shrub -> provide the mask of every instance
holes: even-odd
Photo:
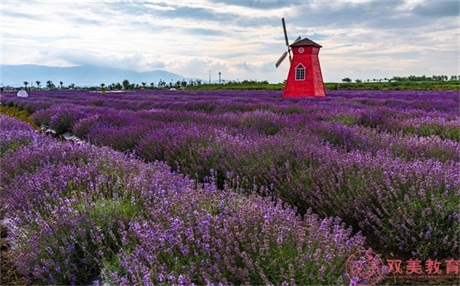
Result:
[[[173,194],[160,206],[153,205],[149,208],[155,220],[135,220],[126,225],[122,240],[135,243],[137,247],[130,250],[123,250],[120,263],[111,267],[124,270],[115,272],[109,270],[104,274],[117,284],[128,285],[170,284],[214,284],[218,283],[233,284],[278,284],[285,283],[312,284],[338,283],[341,279],[345,258],[362,245],[362,239],[359,235],[352,237],[351,230],[343,228],[339,219],[321,219],[309,212],[302,221],[293,210],[259,197],[252,196],[248,198],[225,191],[190,191]]]
[[[6,206],[3,223],[8,227],[10,240],[14,246],[7,257],[27,283],[66,284],[84,284],[102,271],[104,279],[119,284],[180,283],[252,283],[338,283],[342,282],[343,266],[348,255],[363,247],[364,239],[360,234],[355,235],[343,225],[339,218],[322,219],[309,211],[302,219],[291,207],[254,195],[247,197],[228,190],[218,190],[213,182],[201,185],[180,174],[170,173],[169,166],[160,163],[147,164],[109,149],[84,144],[80,145],[64,142],[43,145],[40,153],[35,153],[34,145],[7,152],[5,156],[18,157],[20,162],[8,164],[8,172],[2,173],[1,204]],[[37,141],[46,140],[49,144],[47,137],[37,136]],[[23,169],[24,163],[32,165]]]

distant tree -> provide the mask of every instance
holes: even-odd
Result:
[[[26,81],[24,81],[24,85],[26,90],[27,90],[27,87],[29,83]]]
[[[40,90],[40,83],[41,83],[38,79],[36,82],[38,90],[39,88]]]
[[[160,78],[158,85],[159,88],[165,88],[166,86],[166,82],[161,79]]]
[[[105,94],[105,91],[106,93],[104,86],[105,88],[105,84],[103,83],[100,84],[101,88],[101,94]]]
[[[142,87],[145,88],[147,84],[146,82],[141,82]]]
[[[343,78],[342,81],[342,82],[349,83],[352,81],[350,78],[346,77],[347,78]]]
[[[73,83],[69,85],[69,89],[74,89],[75,88],[75,84]]]
[[[55,88],[55,86],[51,80],[48,80],[47,83],[47,87],[50,91],[51,90]]]
[[[60,89],[64,88],[63,87],[63,83],[64,82],[60,81]]]
[[[154,83],[152,81],[150,84],[151,89],[154,89]]]
[[[362,80],[360,79],[356,79],[355,82],[358,83],[362,83]]]
[[[130,84],[129,80],[125,79],[122,83],[123,89],[128,90],[130,88]]]

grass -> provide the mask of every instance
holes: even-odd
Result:
[[[30,118],[31,114],[31,113],[26,110],[24,110],[14,106],[6,106],[0,105],[0,115],[5,115],[16,118],[31,125],[36,129],[38,130],[39,128],[37,125],[32,122]]]

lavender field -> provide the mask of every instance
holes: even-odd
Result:
[[[371,248],[384,258],[459,259],[460,219],[460,121],[458,92],[442,91],[329,91],[326,98],[282,99],[280,91],[145,91],[102,94],[73,91],[53,92],[31,92],[27,99],[6,93],[1,99],[2,106],[27,110],[36,126],[55,134],[61,140],[37,131],[27,124],[6,116],[0,117],[1,188],[0,193],[2,224],[7,231],[8,250],[4,254],[7,266],[23,283],[48,284],[87,284],[104,282],[116,285],[191,284],[287,284],[316,285],[347,284],[351,278],[345,275],[345,261],[356,251]],[[78,141],[62,140],[64,134],[77,136]]]

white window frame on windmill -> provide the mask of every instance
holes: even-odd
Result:
[[[306,79],[306,69],[304,65],[300,63],[296,66],[295,71],[295,80],[298,81],[302,81]]]

